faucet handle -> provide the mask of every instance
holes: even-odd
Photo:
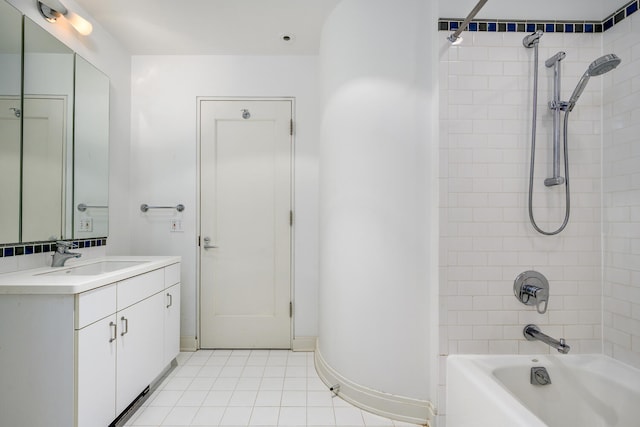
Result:
[[[535,305],[538,313],[543,314],[546,312],[548,304],[549,294],[549,284],[546,278],[541,274],[535,271],[525,271],[519,275],[514,282],[513,290],[516,297],[519,301],[526,305]]]
[[[61,252],[65,252],[69,249],[73,249],[77,247],[72,243],[74,242],[64,241],[56,241],[56,247],[57,251]]]

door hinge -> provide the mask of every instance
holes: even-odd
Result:
[[[290,119],[290,135],[293,136],[294,124],[294,123],[293,119]]]
[[[290,222],[290,226],[294,225],[293,224],[293,213],[290,209],[290,214],[289,218]]]
[[[290,302],[289,307],[289,315],[291,319],[293,316],[293,304],[294,303]]]

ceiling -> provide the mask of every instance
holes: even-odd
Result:
[[[326,18],[341,0],[121,0],[75,0],[78,5],[88,13],[88,18],[114,36],[131,55],[169,55],[173,54],[190,55],[225,54],[243,55],[314,55],[318,53],[321,29]],[[482,19],[520,19],[601,20],[629,1],[627,0],[539,0],[533,1],[517,0],[489,0],[476,17]],[[478,0],[439,0],[439,18],[465,18]],[[282,40],[282,35],[290,35],[293,39],[288,42]]]
[[[109,0],[105,1],[85,0],[76,0],[77,4],[86,10],[94,24],[100,25],[113,36],[133,55],[174,54],[188,55],[225,54],[295,55],[317,55],[322,24],[340,0],[136,0]],[[288,42],[281,40],[284,34],[292,35],[292,40]]]

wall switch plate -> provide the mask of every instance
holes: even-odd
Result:
[[[84,232],[92,232],[93,230],[93,223],[92,218],[81,218],[79,221],[79,230],[77,231]]]
[[[170,222],[170,231],[173,232],[183,232],[183,225],[182,220],[178,219],[171,219]]]

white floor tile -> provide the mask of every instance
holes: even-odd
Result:
[[[308,424],[328,426],[332,426],[336,425],[336,421],[333,407],[308,407],[307,410],[307,422]]]
[[[282,399],[281,406],[307,406],[306,395],[306,391],[294,391],[284,390],[282,395]]]
[[[282,391],[261,390],[259,391],[256,399],[255,406],[281,406]]]
[[[254,426],[277,426],[280,412],[280,407],[255,407],[254,406],[249,425]]]
[[[227,407],[206,407],[202,406],[196,414],[192,421],[191,425],[196,426],[218,426],[221,420]]]
[[[232,391],[216,390],[211,390],[207,395],[203,403],[203,406],[222,406],[226,407],[230,400],[233,393]]]
[[[365,426],[362,413],[360,409],[353,407],[334,407],[334,411],[336,420],[336,425],[355,426]]]
[[[176,406],[191,407],[201,407],[208,393],[207,391],[185,391],[180,398],[176,404]]]
[[[234,390],[239,380],[239,378],[218,378],[214,383],[211,390]]]
[[[253,407],[258,393],[258,391],[247,391],[235,390],[229,402],[228,406],[236,406]]]
[[[199,408],[195,407],[185,407],[175,406],[169,413],[164,420],[161,425],[164,426],[187,426],[191,425],[191,422],[197,413]]]
[[[148,406],[160,406],[171,407],[175,406],[178,401],[184,392],[185,391],[166,390],[162,390],[156,392],[152,395]]]
[[[241,377],[238,382],[236,386],[236,390],[259,390],[263,378],[257,377],[259,378],[254,378],[248,377],[250,378]]]
[[[307,409],[303,407],[281,407],[280,412],[278,423],[278,426],[296,426],[298,427],[307,425],[306,424]]]
[[[331,392],[327,391],[307,391],[307,406],[324,406],[326,407],[333,406],[332,396]]]
[[[192,391],[210,391],[215,381],[215,378],[203,377],[196,377],[188,386],[187,390]]]
[[[331,393],[317,375],[314,365],[313,353],[295,353],[285,350],[207,350],[194,353],[180,353],[177,359],[179,365],[159,386],[140,409],[131,418],[125,426],[173,427],[182,426],[220,427],[278,427],[418,427],[411,424],[397,422],[362,411]]]
[[[373,414],[369,413],[365,411],[362,411],[362,415],[364,422],[367,427],[394,427],[394,424],[392,420]]]
[[[181,390],[183,391],[187,389],[194,379],[193,378],[177,377],[171,377],[164,384],[163,382],[162,390]]]
[[[219,366],[205,365],[199,372],[197,377],[200,378],[204,377],[209,378],[217,378],[220,374],[223,368],[223,366]]]
[[[228,407],[225,412],[221,421],[221,425],[238,426],[245,426],[249,423],[253,407]]]
[[[260,390],[270,390],[279,391],[283,390],[284,382],[284,378],[269,378],[265,377],[265,379],[264,377],[260,386]]]
[[[284,378],[283,390],[296,391],[307,391],[307,378]]]
[[[134,426],[159,426],[169,413],[173,407],[147,407],[142,409],[142,412],[138,414],[132,424]]]

